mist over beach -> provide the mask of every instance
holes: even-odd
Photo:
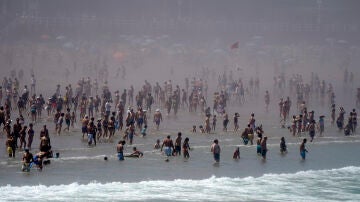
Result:
[[[357,127],[357,112],[360,108],[360,23],[360,1],[354,0],[172,0],[14,0],[0,0],[0,9],[0,120],[0,201],[263,201],[360,201],[359,161],[356,156],[360,143]]]

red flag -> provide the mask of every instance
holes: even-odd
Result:
[[[239,42],[235,42],[235,43],[231,45],[231,50],[234,49],[239,48]]]

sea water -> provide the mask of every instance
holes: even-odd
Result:
[[[0,192],[2,196],[1,201],[70,201],[74,200],[79,201],[180,201],[275,201],[360,201],[360,167],[351,166],[337,169],[300,171],[300,172],[284,174],[265,174],[260,177],[250,177],[240,178],[218,177],[213,176],[207,179],[197,180],[191,180],[179,179],[166,181],[164,180],[152,180],[129,183],[117,182],[105,183],[93,182],[86,184],[71,183],[73,184],[46,186],[42,185],[26,186],[13,186],[9,185],[0,187]]]
[[[299,153],[299,145],[304,137],[308,137],[306,133],[299,137],[293,137],[287,129],[278,128],[278,120],[264,116],[258,117],[258,123],[262,123],[266,134],[269,138],[267,159],[263,160],[256,154],[256,145],[243,145],[239,133],[232,132],[224,133],[219,128],[217,133],[211,134],[193,134],[188,132],[193,123],[198,123],[199,116],[192,119],[191,116],[175,120],[165,120],[168,126],[163,125],[160,132],[150,128],[148,134],[144,139],[136,135],[133,146],[125,145],[125,153],[130,153],[134,145],[144,153],[144,157],[139,159],[127,158],[122,162],[117,160],[115,150],[117,141],[121,138],[118,132],[113,142],[98,142],[97,147],[88,147],[86,141],[82,141],[80,129],[73,129],[71,133],[64,133],[60,136],[51,135],[54,153],[60,152],[60,158],[51,159],[51,164],[45,166],[41,172],[34,168],[28,173],[21,172],[21,152],[17,152],[17,159],[7,159],[4,149],[0,149],[0,201],[360,201],[360,162],[358,156],[360,145],[360,136],[345,137],[334,128],[328,124],[324,138],[316,136],[314,142],[307,142],[308,153],[306,160],[301,160]],[[153,146],[157,138],[161,140],[170,134],[175,139],[177,131],[183,131],[183,138],[190,137],[190,159],[186,160],[182,157],[170,157],[168,162],[163,160],[167,158],[158,150],[153,150]],[[209,147],[216,137],[219,141],[222,150],[220,164],[215,164]],[[288,154],[280,154],[279,149],[280,136],[285,136],[288,147]],[[241,158],[237,160],[232,160],[232,155],[236,147],[240,147]],[[34,153],[39,141],[36,137],[34,141]],[[239,121],[242,126],[248,121],[244,118]],[[104,160],[105,155],[109,160]]]

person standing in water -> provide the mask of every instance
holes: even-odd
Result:
[[[308,139],[304,138],[300,146],[300,155],[304,161],[306,157],[306,152],[308,152],[305,146],[305,145],[307,141],[307,140]]]
[[[25,151],[23,155],[22,160],[23,164],[22,169],[23,172],[29,172],[31,167],[30,165],[32,161],[33,163],[33,154],[29,152],[29,149],[25,149]]]
[[[178,134],[178,136],[175,141],[175,155],[177,155],[181,156],[181,147],[182,139],[181,135],[182,135],[180,131]]]
[[[30,151],[31,150],[33,139],[35,133],[33,128],[33,124],[31,122],[29,125],[29,129],[27,130],[28,138],[27,147]]]
[[[190,148],[189,143],[189,139],[190,138],[186,137],[183,143],[183,154],[184,158],[190,158],[189,152]]]
[[[156,125],[156,129],[159,130],[160,124],[160,123],[162,120],[162,115],[160,111],[160,109],[157,109],[155,113],[154,114],[153,121]]]
[[[123,161],[124,159],[123,151],[124,149],[125,141],[119,141],[117,147],[117,154],[118,152],[117,158],[118,156],[119,161]]]
[[[314,138],[315,134],[316,123],[315,120],[312,120],[309,125],[308,127],[309,133],[310,138],[311,138],[310,142],[312,142]]]
[[[216,124],[217,120],[216,115],[213,115],[212,124],[212,130],[215,131],[216,129]]]
[[[165,138],[161,147],[161,151],[162,151],[164,146],[165,146],[165,152],[166,156],[170,156],[172,155],[172,151],[175,150],[172,139],[171,140],[170,135],[168,135],[166,139]]]
[[[154,146],[154,149],[160,149],[161,145],[160,147],[160,139],[157,139],[157,140]]]
[[[239,159],[240,159],[240,150],[238,149],[240,149],[238,146],[234,152],[233,157],[234,160]]]
[[[265,96],[265,107],[267,113],[269,110],[270,99],[270,95],[268,91],[266,91]]]
[[[266,159],[267,147],[267,136],[266,136],[262,139],[261,144],[261,154],[264,160]]]
[[[220,155],[221,149],[218,143],[218,141],[216,138],[213,142],[213,144],[211,146],[211,151],[213,154],[214,159],[216,163],[219,163],[220,159]]]
[[[287,148],[286,144],[285,139],[284,137],[281,137],[280,146],[280,150],[281,154],[287,153]]]
[[[324,130],[324,125],[325,127],[324,121],[324,117],[326,117],[322,115],[322,116],[319,117],[318,125],[319,129],[320,136],[323,136]]]

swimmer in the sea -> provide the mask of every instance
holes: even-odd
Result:
[[[135,157],[139,158],[143,156],[143,152],[142,152],[136,149],[138,148],[134,147],[133,148],[133,153],[129,155],[125,156],[128,157]]]

